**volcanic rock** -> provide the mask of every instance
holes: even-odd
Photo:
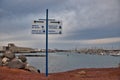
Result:
[[[18,59],[14,59],[8,63],[7,66],[11,68],[25,69],[23,68],[25,68],[25,64],[21,61]]]
[[[3,53],[3,56],[9,58],[10,59],[14,59],[15,58],[15,54],[10,51],[5,51],[7,52]]]
[[[27,60],[27,58],[23,55],[19,55],[18,58],[19,59],[23,62],[26,62]]]

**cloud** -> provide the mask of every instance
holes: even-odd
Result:
[[[84,44],[94,44],[92,45],[97,44],[106,44],[115,43],[119,43],[120,41],[120,37],[115,37],[113,38],[108,38],[96,39],[82,40],[54,40],[56,41],[52,40],[51,39],[51,43],[68,43],[73,44],[71,43]]]
[[[13,13],[11,14],[6,14],[8,15],[21,16],[25,16],[29,14],[39,13],[39,14],[43,12],[45,9],[51,7],[49,8],[56,9],[55,5],[56,7],[57,5],[57,7],[61,5],[61,6],[65,3],[63,2],[67,2],[63,0],[59,1],[53,0],[43,0],[45,1],[41,0],[16,0],[18,1],[14,0],[3,0],[1,1],[0,2],[1,3],[0,8],[1,8],[5,11],[9,13]]]
[[[92,39],[77,40],[68,40],[57,38],[59,39],[54,38],[56,39],[53,38],[49,38],[49,45],[50,47],[48,48],[56,48],[54,47],[58,48],[56,47],[62,48],[66,48],[67,46],[67,49],[71,47],[75,47],[76,45],[89,47],[90,45],[92,46],[97,45],[97,46],[101,45],[105,45],[103,46],[111,44],[113,45],[117,43],[118,46],[120,43],[120,37],[113,37],[111,38],[106,38]],[[43,35],[29,35],[27,36],[19,35],[18,37],[16,36],[13,37],[12,35],[12,37],[8,39],[0,40],[0,45],[3,46],[8,44],[9,43],[14,43],[18,46],[30,47],[35,48],[45,48],[45,36]],[[26,37],[27,38],[22,38],[22,37]],[[21,36],[21,38],[19,37]]]
[[[92,45],[97,44],[105,44],[116,43],[120,43],[120,37],[116,37],[118,38],[110,38],[98,39],[89,40],[79,41],[82,42],[84,44],[94,44]]]
[[[90,1],[86,0],[82,2],[81,1],[82,6],[77,5],[78,7],[76,11],[76,18],[77,20],[76,19],[78,26],[77,25],[78,29],[82,29],[91,28],[99,27],[100,24],[102,28],[103,27],[107,25],[112,24],[119,21],[120,19],[117,17],[120,17],[120,8],[119,8],[120,6],[118,2],[116,1],[118,0],[109,0],[111,1],[107,0],[103,0],[95,1],[97,0],[92,0]],[[78,17],[80,18],[77,19],[77,17]],[[75,3],[78,4],[80,3]]]
[[[67,2],[65,6],[65,8],[61,11],[56,12],[58,13],[50,13],[55,16],[53,17],[55,18],[62,19],[63,23],[63,29],[65,33],[72,33],[77,31],[81,31],[86,29],[97,28],[101,27],[103,28],[107,27],[107,28],[111,27],[114,28],[114,26],[110,26],[110,25],[115,24],[119,24],[120,20],[119,18],[120,16],[120,8],[119,8],[120,6],[118,1],[116,0],[110,0],[112,1],[106,0],[98,0],[100,1],[92,0],[74,0],[76,1],[69,0],[68,4]]]
[[[15,27],[20,25],[25,27],[25,25],[26,21],[28,23],[26,25],[29,26],[31,20],[36,18],[36,19],[40,17],[40,18],[44,18],[45,16],[45,6],[50,6],[49,15],[50,13],[50,18],[56,18],[61,20],[61,19],[63,20],[64,32],[71,32],[73,31],[85,29],[99,27],[100,24],[102,28],[103,27],[110,24],[115,23],[120,21],[119,16],[120,18],[120,6],[118,0],[110,0],[112,1],[106,0],[100,0],[98,1],[94,0],[88,1],[90,0],[79,0],[71,1],[73,0],[62,1],[60,2],[55,0],[45,1],[36,0],[34,1],[30,0],[32,1],[25,0],[27,1],[19,0],[18,1],[12,0],[13,1],[4,0],[1,9],[2,12],[7,14],[10,16],[11,20],[9,23],[9,19],[6,21],[6,18],[2,24],[2,22],[1,21],[2,26],[8,27],[8,25],[4,24],[3,24],[5,21],[8,22],[8,24],[10,24]],[[2,7],[4,6],[6,2],[7,6]],[[15,24],[12,22],[14,22],[18,25],[13,25]],[[40,9],[44,9],[44,10],[38,10]],[[27,21],[29,20],[29,24]],[[7,16],[6,14],[5,16]],[[34,11],[35,10],[37,11]]]
[[[33,20],[43,18],[45,18],[45,9],[49,7],[49,18],[54,18],[58,20],[62,20],[63,24],[63,34],[61,35],[49,35],[49,39],[50,43],[58,44],[59,43],[68,44],[68,43],[72,45],[75,43],[75,44],[79,43],[80,44],[108,44],[112,43],[119,42],[119,39],[115,39],[120,37],[119,34],[120,18],[120,4],[119,0],[59,0],[61,1],[53,0],[47,0],[49,1],[43,0],[0,0],[0,36],[1,36],[0,40],[1,44],[3,43],[14,42],[18,44],[20,44],[32,46],[44,46],[45,39],[45,35],[32,35],[31,32],[31,27]],[[110,38],[110,41],[106,41],[109,40]],[[115,42],[113,41],[116,40]],[[96,42],[99,41],[101,42]],[[37,45],[40,44],[42,45]]]

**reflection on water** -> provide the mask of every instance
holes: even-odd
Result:
[[[75,69],[84,68],[98,68],[113,67],[117,67],[118,65],[119,62],[120,64],[120,57],[107,56],[95,55],[84,54],[70,53],[50,53],[49,56],[49,73],[57,72],[61,72]],[[41,72],[45,73],[45,65],[46,61],[44,60],[47,58],[43,57],[27,57],[28,61],[28,63],[29,63],[37,68],[41,70]],[[41,55],[45,55],[45,53],[34,53],[32,54]]]

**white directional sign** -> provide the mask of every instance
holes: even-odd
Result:
[[[48,34],[62,34],[62,21],[58,21],[54,19],[48,19]],[[32,34],[45,34],[46,32],[46,19],[38,19],[40,20],[35,20],[32,26]]]

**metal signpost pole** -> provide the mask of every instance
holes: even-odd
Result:
[[[48,9],[46,9],[46,76],[48,76]]]
[[[46,32],[46,77],[47,77],[49,72],[48,67],[48,51],[49,53],[48,48],[48,34],[62,34],[62,25],[61,21],[58,21],[54,19],[48,19],[48,9],[46,9],[46,19],[43,19],[35,20],[33,25],[32,26],[32,34],[45,34]],[[44,26],[46,26],[46,30],[45,27]]]

